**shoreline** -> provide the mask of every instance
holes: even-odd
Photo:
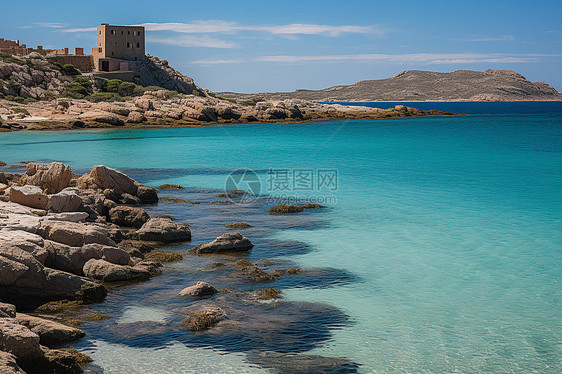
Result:
[[[241,105],[217,98],[192,96],[166,99],[167,91],[150,91],[141,96],[127,101],[105,102],[96,103],[77,99],[58,99],[25,104],[21,104],[0,100],[0,130],[5,131],[34,130],[64,130],[94,128],[109,128],[130,127],[137,128],[160,127],[195,127],[234,124],[259,123],[268,124],[304,123],[314,121],[369,119],[384,119],[431,116],[459,116],[453,113],[435,110],[421,110],[400,105],[387,109],[353,105],[325,104],[301,100],[290,100],[258,102],[253,105]]]
[[[168,322],[155,326],[176,336],[180,332],[194,339],[208,330],[216,331],[206,337],[217,336],[213,346],[228,351],[240,351],[240,347],[231,347],[221,339],[224,334],[247,334],[259,342],[242,349],[254,364],[266,368],[280,368],[291,363],[297,353],[301,367],[345,368],[355,373],[359,365],[345,358],[327,357],[305,354],[325,339],[321,333],[317,338],[307,336],[306,328],[300,344],[311,340],[292,354],[277,354],[272,357],[253,354],[256,349],[265,354],[281,344],[293,345],[292,338],[282,335],[287,323],[299,326],[305,323],[328,334],[334,326],[345,325],[349,318],[335,307],[309,302],[283,301],[281,290],[270,286],[281,280],[282,288],[302,282],[330,282],[322,277],[338,277],[336,269],[301,269],[289,260],[278,260],[262,248],[269,238],[258,230],[254,232],[255,244],[239,232],[254,226],[240,222],[224,225],[221,231],[226,233],[207,243],[214,235],[205,234],[193,243],[189,226],[175,221],[165,214],[152,218],[144,211],[159,201],[180,205],[184,201],[159,199],[155,189],[140,184],[119,171],[102,166],[95,166],[89,174],[71,176],[69,166],[56,162],[49,165],[28,163],[24,174],[0,173],[10,186],[8,196],[2,192],[0,204],[0,230],[15,239],[0,251],[0,260],[20,261],[41,274],[47,272],[55,276],[65,276],[81,281],[80,292],[68,283],[55,285],[46,280],[46,292],[36,293],[25,287],[29,275],[17,273],[15,281],[10,285],[0,284],[0,307],[14,311],[4,321],[10,326],[26,326],[30,323],[41,326],[41,330],[30,330],[43,339],[54,334],[63,335],[55,341],[44,342],[43,353],[37,351],[35,337],[26,344],[31,353],[9,349],[12,358],[30,374],[42,372],[34,366],[39,363],[59,371],[64,357],[76,371],[88,357],[76,351],[61,348],[84,337],[84,332],[77,327],[94,325],[110,334],[127,331],[124,343],[138,334],[151,334],[134,324],[118,327],[112,316],[92,309],[89,305],[103,305],[105,296],[116,288],[132,285],[128,292],[134,293],[136,284],[166,282],[167,263],[181,261],[188,256],[194,260],[191,271],[198,269],[206,275],[195,284],[166,285],[161,292],[169,293],[174,314]],[[269,324],[267,337],[254,330],[252,319],[260,319],[260,314],[276,316]],[[223,210],[242,202],[240,192],[232,191],[218,206]],[[83,205],[93,197],[103,200],[103,205]],[[182,186],[160,186],[160,192],[166,190],[180,191]],[[270,335],[276,336],[275,345],[269,347]],[[255,208],[260,212],[265,208],[263,201]],[[323,207],[313,205],[304,208],[315,210]],[[135,297],[125,306],[138,304]],[[212,199],[219,191],[207,191]],[[341,272],[342,281],[352,276]],[[178,294],[173,288],[187,286]],[[76,197],[80,197],[82,204],[76,206]],[[259,257],[248,257],[257,250]],[[71,289],[53,289],[62,285]],[[217,212],[218,217],[228,217],[223,213]],[[288,316],[287,309],[297,315]],[[41,205],[46,198],[50,205]],[[82,261],[74,256],[80,252]],[[54,180],[47,176],[57,174]],[[200,204],[218,204],[213,201]]]

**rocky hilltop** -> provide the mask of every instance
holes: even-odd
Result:
[[[321,90],[299,90],[292,92],[284,92],[249,94],[241,94],[229,92],[220,93],[221,96],[243,100],[255,99],[272,100],[297,99],[320,101],[539,101],[562,100],[562,94],[546,83],[529,81],[523,76],[515,71],[490,69],[483,71],[458,70],[450,73],[444,73],[414,70],[401,72],[390,78],[378,80],[364,80],[351,85],[336,86]]]
[[[110,73],[104,74],[102,79],[90,74],[82,74],[71,65],[62,66],[50,61],[36,52],[24,57],[8,57],[0,60],[0,94],[5,97],[20,97],[24,99],[46,100],[61,96],[82,97],[104,91],[104,85],[111,76],[122,77],[119,73],[114,74]],[[201,96],[213,95],[210,91],[199,87],[195,84],[192,78],[185,76],[174,69],[165,61],[153,56],[147,55],[145,61],[139,63],[137,73],[131,76],[133,82],[142,87],[157,87],[180,93]]]

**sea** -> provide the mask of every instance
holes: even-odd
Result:
[[[85,173],[94,165],[102,164],[122,170],[149,187],[171,182],[186,187],[181,191],[160,191],[161,195],[202,202],[198,204],[163,202],[145,208],[151,216],[168,214],[191,225],[193,240],[167,248],[185,255],[183,261],[165,266],[163,274],[148,281],[112,289],[105,302],[90,307],[112,318],[81,325],[87,336],[73,346],[95,359],[86,371],[93,373],[258,373],[281,372],[437,373],[561,373],[562,367],[562,102],[406,103],[344,103],[377,107],[400,105],[462,113],[467,116],[316,122],[293,124],[251,124],[185,128],[141,129],[111,129],[0,133],[0,160],[14,165],[24,160],[42,162],[63,161],[77,173]],[[183,308],[193,301],[177,297],[178,291],[200,279],[219,287],[251,291],[264,286],[282,289],[282,301],[235,305],[231,320],[242,319],[242,326],[192,333],[181,325]],[[187,250],[229,231],[225,223],[244,221],[253,227],[239,231],[253,241],[256,247],[245,258],[270,271],[276,268],[300,268],[304,272],[260,285],[234,279],[227,273],[208,270],[216,258],[191,255]],[[325,207],[283,216],[266,214],[269,207],[282,203],[303,204],[310,201]],[[231,205],[208,204],[221,193],[236,188],[248,193]],[[281,352],[289,361],[275,363],[260,359],[265,351]],[[334,370],[321,367],[330,358],[340,358],[344,364]],[[299,356],[312,363],[299,369],[292,366]]]

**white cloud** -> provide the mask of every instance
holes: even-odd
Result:
[[[87,28],[74,28],[62,30],[59,31],[71,33],[88,32],[95,32],[97,29],[97,27],[91,27]]]
[[[484,63],[527,63],[540,61],[540,57],[555,56],[559,55],[528,54],[512,55],[496,53],[412,53],[410,54],[369,54],[302,56],[281,55],[277,56],[265,56],[247,60],[207,60],[193,61],[192,64],[208,64],[237,63],[253,61],[262,62],[293,63],[320,62],[341,62],[345,61],[366,62],[387,62],[396,63],[415,62],[427,64],[461,64]]]
[[[182,36],[178,37],[162,38],[148,36],[147,41],[153,43],[171,45],[179,46],[184,47],[197,47],[220,48],[234,48],[238,46],[234,43],[213,38],[206,36]]]
[[[474,42],[481,42],[500,41],[514,41],[515,39],[513,36],[509,35],[504,35],[500,37],[482,37],[471,39],[470,39],[467,41]]]
[[[139,24],[139,26],[144,26],[147,31],[166,31],[191,34],[218,33],[223,33],[230,34],[245,31],[263,32],[275,35],[321,35],[334,37],[344,34],[381,34],[385,32],[383,29],[373,26],[337,25],[301,24],[275,25],[243,25],[233,22],[218,20],[208,20],[206,21],[194,21],[190,23],[149,23]],[[71,32],[83,31],[88,29],[70,29],[64,31]]]

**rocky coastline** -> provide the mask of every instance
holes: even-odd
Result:
[[[170,92],[165,90],[144,92],[144,95],[124,102],[106,102],[94,103],[86,100],[62,98],[25,104],[19,104],[0,99],[0,131],[37,130],[67,130],[89,128],[131,127],[138,128],[208,126],[230,124],[259,123],[295,123],[315,121],[350,119],[385,119],[430,116],[453,116],[453,113],[434,110],[421,110],[400,105],[387,109],[357,106],[347,106],[336,104],[323,104],[302,100],[291,100],[258,102],[253,105],[242,105],[214,97],[192,96],[169,98]]]
[[[0,372],[5,373],[79,373],[91,360],[88,356],[64,345],[81,340],[86,334],[78,327],[86,321],[107,319],[111,316],[89,310],[88,305],[99,303],[116,287],[145,281],[168,271],[168,263],[182,260],[183,255],[163,248],[172,243],[185,243],[191,240],[191,227],[166,215],[151,217],[145,209],[159,201],[158,190],[139,183],[120,171],[102,165],[94,166],[88,174],[74,175],[68,165],[58,162],[48,164],[26,163],[24,173],[0,172]],[[340,323],[347,318],[327,306],[304,303],[281,302],[282,293],[279,289],[263,286],[284,278],[321,276],[322,269],[309,270],[283,266],[268,270],[269,260],[262,263],[252,262],[238,256],[253,251],[254,243],[240,232],[228,231],[214,240],[191,247],[189,255],[194,258],[211,256],[214,261],[203,269],[208,274],[217,273],[215,280],[225,278],[230,287],[220,288],[201,280],[185,286],[177,295],[176,322],[173,326],[159,327],[180,329],[195,334],[210,331],[219,336],[233,334],[259,334],[248,315],[260,322],[262,316],[270,315],[258,324],[278,339],[288,339],[283,334],[286,325],[278,326],[289,308],[292,312],[291,320],[283,323],[301,324],[315,313],[325,313]],[[302,354],[291,354],[249,346],[248,355],[255,364],[278,371],[291,365],[296,373],[312,367],[355,372],[358,365],[346,359]],[[232,230],[248,229],[253,226],[243,222],[231,223]],[[180,189],[181,186],[164,185],[161,190]],[[299,207],[292,207],[291,212],[303,212]],[[287,211],[287,206],[282,206],[277,212]],[[251,286],[237,288],[235,284]],[[322,206],[304,206],[317,209]]]

